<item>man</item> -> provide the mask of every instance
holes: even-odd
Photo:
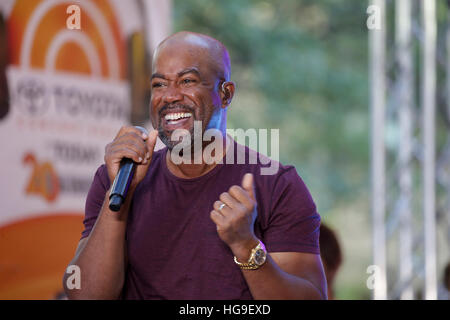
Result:
[[[123,127],[105,150],[105,164],[98,169],[86,201],[85,228],[74,258],[70,264],[77,265],[81,271],[81,289],[64,289],[70,299],[326,299],[326,282],[322,266],[318,241],[320,220],[314,203],[306,187],[292,166],[281,166],[275,175],[260,175],[261,164],[229,164],[205,161],[192,147],[191,154],[183,153],[193,162],[174,164],[171,153],[181,141],[172,137],[177,129],[185,129],[189,134],[194,132],[194,121],[201,121],[203,131],[214,129],[222,134],[223,153],[212,155],[221,158],[237,148],[237,144],[226,137],[226,112],[235,92],[235,85],[230,80],[230,64],[227,49],[218,41],[205,35],[188,32],[180,32],[164,40],[155,51],[152,68],[150,114],[154,130],[147,135],[132,127]],[[119,213],[108,210],[109,188],[119,169],[120,161],[125,157],[133,159],[138,165],[126,200]],[[153,151],[158,134],[167,147],[157,152]],[[249,156],[249,149],[244,148],[245,155]],[[64,286],[69,275],[65,274]]]
[[[450,300],[450,263],[449,261],[444,269],[444,271],[443,280],[439,286],[438,291],[438,299],[441,300]]]

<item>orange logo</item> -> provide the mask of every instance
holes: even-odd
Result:
[[[8,38],[10,63],[25,69],[40,69],[47,72],[77,73],[97,78],[107,78],[120,81],[126,79],[126,46],[121,33],[119,23],[109,2],[105,0],[38,0],[34,1],[24,0],[17,0],[8,20]],[[71,30],[67,28],[67,8],[72,5],[76,5],[83,16],[83,28],[79,30]]]
[[[26,194],[33,194],[41,196],[48,202],[52,202],[56,199],[58,195],[60,190],[59,181],[58,177],[51,163],[50,162],[38,163],[35,156],[31,153],[27,153],[24,157],[23,162],[27,165],[32,165],[32,171],[26,190]]]

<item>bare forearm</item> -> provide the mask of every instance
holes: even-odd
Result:
[[[317,288],[309,281],[303,278],[292,275],[282,270],[268,254],[266,263],[263,266],[256,270],[242,270],[244,276],[254,299],[261,300],[304,300],[327,299],[323,289],[324,288]]]
[[[129,207],[129,200],[124,205],[120,213],[110,211],[108,207],[109,191],[105,197],[105,201],[94,227],[86,241],[83,247],[78,248],[77,253],[71,264],[75,264],[80,268],[81,274],[81,289],[71,289],[65,288],[66,293],[70,299],[117,299],[119,296],[124,283],[126,258],[125,238],[126,224]],[[131,199],[131,193],[126,199]]]

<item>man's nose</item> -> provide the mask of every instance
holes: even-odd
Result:
[[[173,103],[178,102],[182,100],[182,96],[180,90],[177,86],[172,86],[174,85],[170,86],[169,86],[165,92],[164,97],[163,96],[164,103]]]

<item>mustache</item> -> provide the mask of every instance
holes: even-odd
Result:
[[[161,117],[163,112],[168,111],[175,109],[184,109],[190,112],[194,115],[194,108],[188,105],[182,104],[166,104],[158,111],[159,117]]]

